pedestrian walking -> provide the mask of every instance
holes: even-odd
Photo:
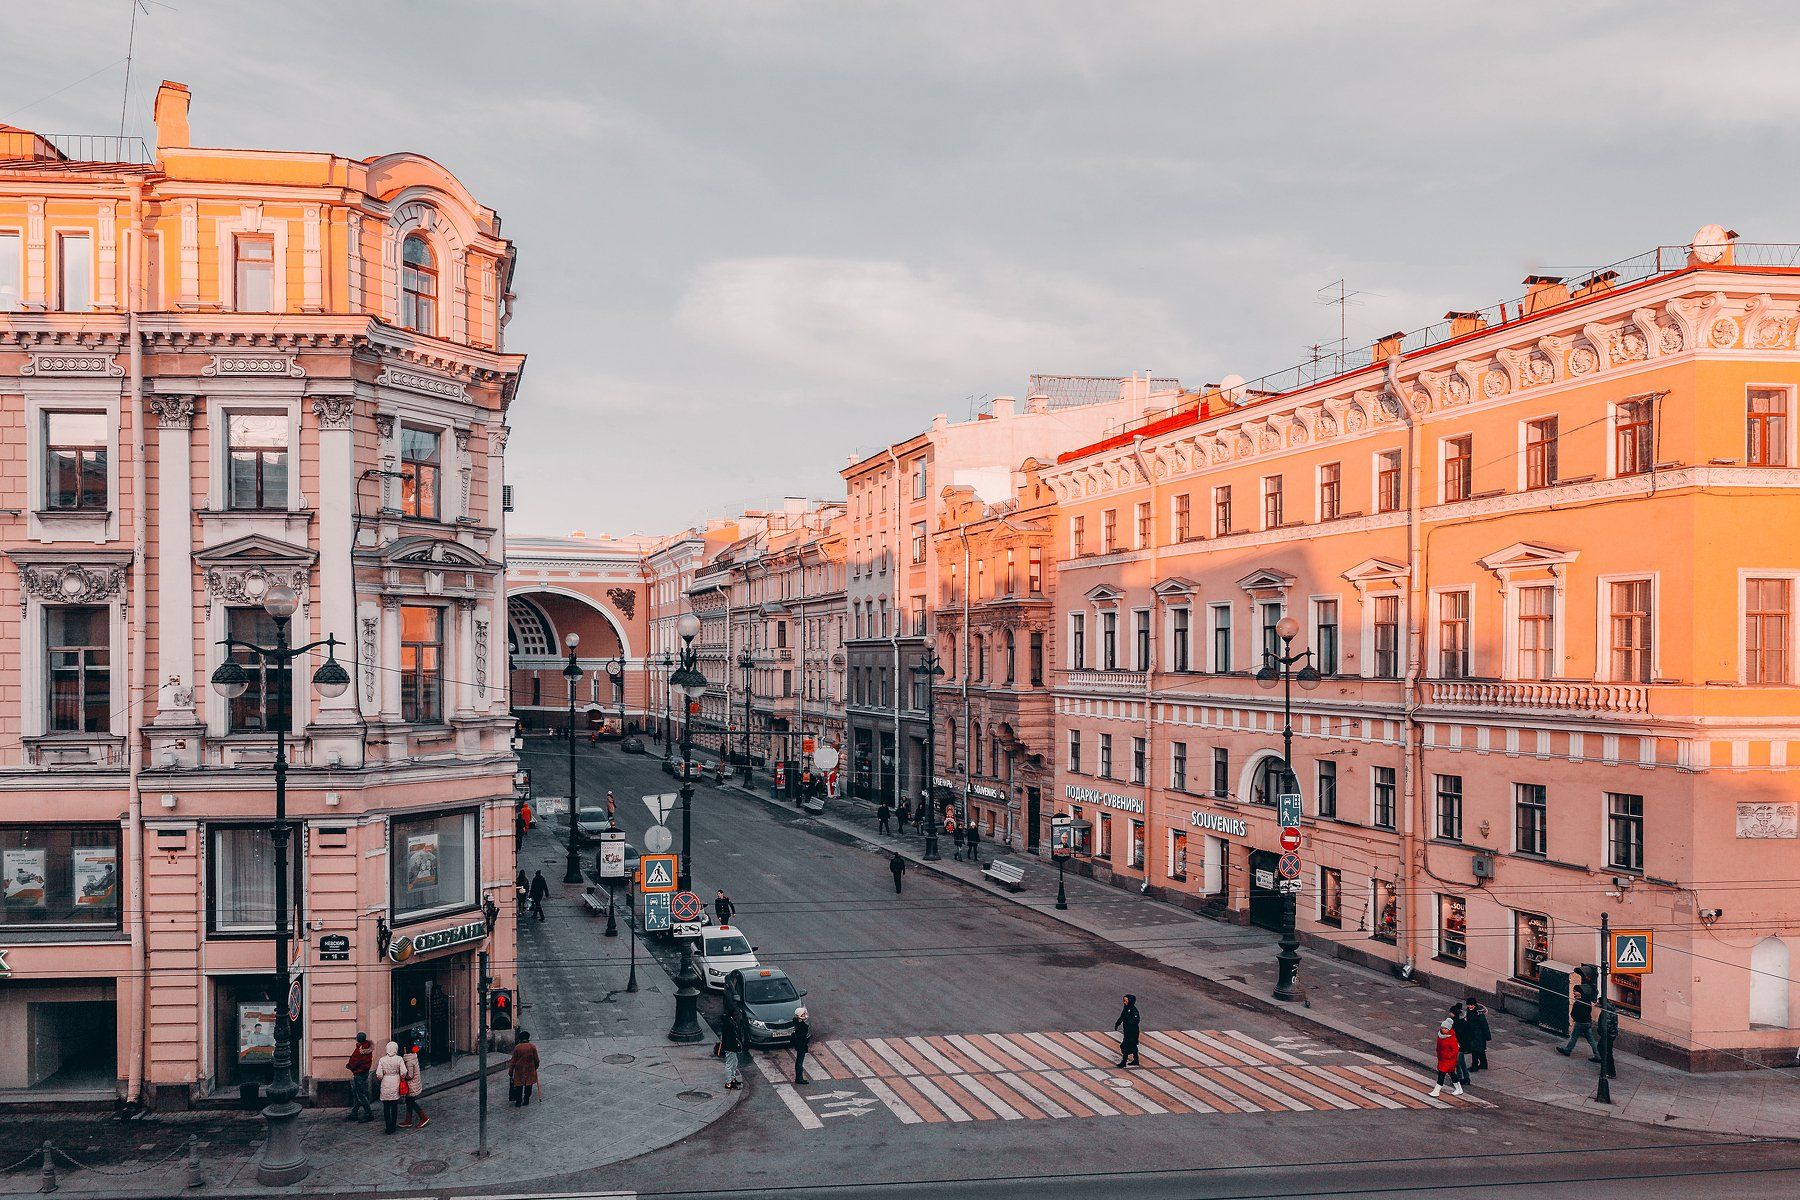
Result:
[[[743,1045],[739,1023],[734,1020],[726,1020],[723,1026],[719,1040],[720,1052],[724,1062],[725,1079],[724,1086],[728,1089],[735,1089],[741,1087],[741,1053]]]
[[[1571,1055],[1577,1042],[1584,1040],[1588,1043],[1591,1053],[1590,1061],[1599,1062],[1599,1051],[1593,1028],[1593,1007],[1584,986],[1579,986],[1571,1002],[1570,1015],[1572,1030],[1566,1043],[1556,1050],[1566,1058]]]
[[[956,820],[953,813],[945,816],[944,823],[945,830],[953,840],[955,861],[963,861],[964,833],[962,827]]]
[[[899,833],[905,834],[912,819],[912,809],[909,801],[901,800],[897,810],[897,823]]]
[[[792,1046],[795,1057],[794,1083],[798,1085],[808,1083],[804,1071],[804,1061],[810,1045],[810,1025],[808,1008],[802,1006],[795,1011],[792,1039]]]
[[[1470,996],[1466,1002],[1466,1008],[1468,1028],[1468,1040],[1460,1043],[1470,1057],[1469,1071],[1488,1069],[1487,1046],[1492,1037],[1491,1027],[1486,1009],[1476,997]]]
[[[977,823],[971,821],[968,825],[965,835],[966,847],[969,861],[980,867],[979,848],[981,837]]]
[[[529,886],[530,912],[538,921],[543,921],[545,917],[542,905],[544,899],[548,896],[549,888],[541,870],[537,870],[534,875]]]
[[[609,821],[616,824],[616,803],[613,791],[609,789],[606,798],[606,809]]]
[[[373,1066],[373,1046],[366,1033],[359,1031],[356,1036],[356,1043],[352,1053],[346,1063],[346,1068],[350,1073],[350,1111],[345,1120],[370,1122],[373,1118],[371,1099],[371,1073]]]
[[[422,1089],[422,1069],[419,1058],[420,1045],[412,1043],[403,1058],[406,1074],[401,1091],[407,1111],[399,1127],[410,1128],[416,1126],[423,1129],[429,1122],[429,1118],[419,1106],[418,1097]]]
[[[1455,1075],[1458,1082],[1463,1083],[1471,1082],[1469,1065],[1470,1045],[1471,1040],[1466,1005],[1459,1001],[1454,1004],[1451,1011],[1452,1029],[1458,1043],[1459,1051]]]
[[[1463,1088],[1457,1077],[1457,1071],[1460,1049],[1454,1031],[1454,1020],[1447,1016],[1441,1023],[1436,1038],[1436,1081],[1429,1095],[1439,1097],[1446,1082],[1451,1083],[1453,1095],[1463,1095]]]
[[[878,832],[882,834],[891,834],[890,825],[891,807],[884,798],[877,810],[878,822]]]
[[[530,1040],[530,1033],[521,1027],[517,1033],[508,1066],[509,1076],[509,1099],[514,1106],[529,1106],[532,1089],[537,1086],[540,1059],[537,1047]]]
[[[729,897],[722,888],[717,889],[714,903],[717,920],[720,925],[728,925],[737,910]]]
[[[1125,994],[1121,1012],[1116,1020],[1113,1028],[1121,1033],[1120,1053],[1122,1057],[1118,1067],[1141,1066],[1139,1055],[1139,1040],[1141,1028],[1141,1014],[1137,1006],[1135,994]]]
[[[894,887],[896,894],[901,894],[903,887],[903,877],[907,869],[907,862],[897,850],[892,854],[889,864],[889,869],[893,877]]]
[[[405,1061],[399,1054],[399,1048],[396,1042],[390,1041],[385,1044],[383,1057],[377,1063],[373,1073],[377,1081],[384,1112],[384,1134],[391,1135],[396,1132],[401,1096],[401,1088],[407,1073]]]

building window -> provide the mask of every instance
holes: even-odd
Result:
[[[1463,837],[1463,780],[1460,775],[1435,775],[1435,801],[1436,821],[1435,836],[1440,839],[1460,842]]]
[[[63,233],[56,236],[57,266],[57,286],[56,309],[63,312],[86,312],[92,308],[92,267],[89,235]]]
[[[404,605],[400,608],[401,628],[401,700],[403,721],[418,724],[434,724],[443,721],[443,609],[428,606]]]
[[[1533,489],[1551,486],[1558,482],[1558,417],[1550,417],[1526,423],[1526,488]]]
[[[1041,548],[1033,547],[1028,550],[1028,591],[1035,596],[1043,592],[1043,553]]]
[[[1191,609],[1185,606],[1171,608],[1171,637],[1170,641],[1171,669],[1176,672],[1185,672],[1190,669],[1191,645]]]
[[[1028,652],[1029,656],[1029,679],[1032,686],[1041,687],[1044,683],[1044,633],[1034,631],[1029,634]]]
[[[1335,599],[1314,600],[1316,638],[1315,665],[1320,674],[1328,676],[1337,674],[1340,666],[1340,643],[1339,602]]]
[[[1253,774],[1248,802],[1256,805],[1276,807],[1278,795],[1298,792],[1297,780],[1286,769],[1278,755],[1262,758]]]
[[[1471,474],[1472,438],[1466,435],[1458,438],[1446,439],[1443,444],[1443,503],[1467,500],[1472,493]]]
[[[1014,549],[1009,547],[1005,552],[1005,564],[1003,580],[1003,594],[1009,597],[1016,594],[1016,554]]]
[[[1444,679],[1464,679],[1470,675],[1469,628],[1470,612],[1470,593],[1466,591],[1444,592],[1438,596],[1439,612],[1439,676]]]
[[[1554,655],[1554,588],[1548,584],[1520,587],[1518,594],[1518,678],[1524,680],[1539,680],[1555,678],[1556,673]]]
[[[1549,920],[1545,915],[1530,912],[1514,911],[1514,951],[1513,974],[1515,978],[1528,983],[1538,982],[1540,964],[1549,958],[1550,946]]]
[[[1112,854],[1112,819],[1109,813],[1098,813],[1096,824],[1096,856],[1110,861]]]
[[[0,826],[0,879],[5,897],[0,903],[0,930],[15,931],[22,928],[69,926],[101,926],[117,928],[121,922],[119,842],[119,824],[86,826],[32,823]]]
[[[1372,805],[1372,823],[1375,827],[1390,830],[1395,829],[1396,799],[1395,769],[1387,767],[1374,767],[1373,772]]]
[[[1171,788],[1180,791],[1187,790],[1187,747],[1185,742],[1172,742],[1171,747]]]
[[[1221,674],[1232,672],[1232,610],[1230,605],[1212,605],[1213,672]]]
[[[1746,464],[1753,466],[1775,467],[1788,465],[1788,446],[1787,423],[1788,395],[1785,389],[1766,389],[1752,388],[1747,397]]]
[[[1381,595],[1373,598],[1374,678],[1397,679],[1400,674],[1399,599],[1398,595]]]
[[[235,281],[235,307],[237,312],[266,313],[274,311],[274,243],[271,237],[264,235],[237,235],[234,240],[236,274]]]
[[[1084,669],[1086,665],[1086,644],[1085,637],[1086,631],[1085,614],[1075,613],[1070,616],[1071,637],[1070,656],[1070,666],[1074,669]]]
[[[1068,733],[1068,769],[1073,773],[1082,773],[1082,732],[1078,729],[1070,729]]]
[[[81,411],[51,411],[44,414],[45,448],[45,508],[58,511],[106,511],[109,503],[108,419],[105,413]]]
[[[1617,406],[1615,421],[1615,458],[1616,476],[1629,476],[1648,472],[1654,465],[1654,423],[1652,401],[1648,399],[1623,402]]]
[[[1106,509],[1102,515],[1102,540],[1101,553],[1110,553],[1119,548],[1117,532],[1118,520],[1118,513],[1116,509]]]
[[[1142,672],[1151,670],[1151,612],[1147,610],[1135,610],[1134,615],[1134,670]]]
[[[1381,513],[1397,512],[1401,506],[1401,452],[1396,450],[1380,453],[1376,459],[1376,512]]]
[[[926,523],[921,521],[913,523],[912,530],[912,562],[917,564],[925,562],[926,546]]]
[[[275,886],[276,882],[272,830],[266,825],[249,826],[214,826],[209,829],[211,848],[209,867],[211,930],[217,933],[270,933],[276,926]],[[289,932],[299,930],[304,838],[290,838]]]
[[[1746,579],[1745,645],[1746,682],[1753,684],[1787,684],[1790,676],[1789,634],[1791,581],[1787,579]]]
[[[1465,898],[1440,894],[1438,898],[1438,957],[1457,964],[1467,964],[1467,925],[1466,902]]]
[[[22,306],[23,261],[21,251],[21,239],[18,233],[0,231],[0,311],[18,311]]]
[[[1132,765],[1131,782],[1135,784],[1142,784],[1146,783],[1147,759],[1147,742],[1145,738],[1135,736],[1132,740]]]
[[[925,598],[921,595],[911,597],[912,636],[924,636],[927,631],[927,624]]]
[[[1278,626],[1283,615],[1281,602],[1262,602],[1259,606],[1261,621],[1263,665],[1272,665],[1269,660],[1277,659],[1283,655],[1283,644],[1278,631]]]
[[[1113,775],[1112,736],[1110,733],[1101,733],[1099,737],[1098,744],[1099,750],[1098,774],[1103,778],[1111,779]]]
[[[234,510],[285,510],[288,505],[288,419],[283,413],[229,413],[226,418],[228,507]]]
[[[1188,864],[1188,839],[1184,831],[1170,831],[1168,872],[1171,880],[1186,881]]]
[[[1608,866],[1613,869],[1634,872],[1643,871],[1644,841],[1644,818],[1643,799],[1641,795],[1608,793]]]
[[[396,924],[478,904],[477,814],[473,810],[390,819],[390,870],[391,906]]]
[[[1130,868],[1142,870],[1145,865],[1145,851],[1144,822],[1128,818],[1128,864]]]
[[[1006,685],[1011,686],[1016,682],[1016,633],[1010,628],[1004,631],[1003,651],[1005,667],[1004,674],[1004,681]]]
[[[1108,611],[1100,614],[1101,630],[1101,669],[1109,671],[1116,670],[1118,666],[1117,612]]]
[[[1340,869],[1319,867],[1319,919],[1322,924],[1342,928],[1342,877]]]
[[[1174,542],[1185,542],[1191,538],[1191,494],[1185,493],[1173,497],[1173,509]]]
[[[1615,974],[1611,976],[1613,1005],[1619,1012],[1632,1017],[1642,1017],[1642,976]]]
[[[229,702],[228,731],[232,733],[271,733],[282,723],[292,732],[291,703],[280,692],[278,682],[280,673],[268,665],[263,658],[240,648],[232,648],[230,654],[244,669],[249,677],[249,686],[242,696]],[[229,608],[227,612],[227,635],[230,639],[265,647],[274,647],[277,633],[275,621],[261,606]]]
[[[49,732],[103,734],[111,732],[111,701],[110,622],[108,609],[100,606],[49,606],[44,609],[48,687],[46,728]]]
[[[400,429],[401,463],[401,511],[405,516],[437,521],[440,515],[441,460],[440,455],[441,435],[435,431],[402,425]]]
[[[1262,484],[1263,506],[1263,529],[1278,529],[1284,522],[1283,487],[1283,477],[1279,475],[1264,477]]]
[[[1147,502],[1140,502],[1136,505],[1135,516],[1135,547],[1140,549],[1150,547],[1152,539],[1152,524],[1151,505]]]
[[[1547,790],[1544,785],[1526,784],[1515,784],[1515,850],[1521,854],[1543,857],[1547,855]]]
[[[403,245],[402,286],[402,307],[401,322],[404,327],[431,336],[437,335],[436,310],[438,290],[438,275],[432,250],[423,236],[415,234],[406,238]]]
[[[978,557],[975,561],[975,576],[973,590],[971,598],[977,601],[988,599],[990,595],[986,579],[986,560]]]
[[[1335,819],[1338,813],[1337,794],[1337,765],[1335,760],[1323,759],[1317,761],[1317,815],[1321,818]]]
[[[1230,799],[1231,790],[1230,781],[1230,762],[1228,749],[1222,747],[1214,747],[1212,757],[1212,793],[1216,799]]]
[[[1392,943],[1397,942],[1398,909],[1397,884],[1391,881],[1373,880],[1371,899],[1371,936],[1376,940]]]
[[[1612,679],[1621,682],[1649,683],[1652,675],[1652,586],[1648,579],[1610,583],[1611,618]]]
[[[1233,526],[1232,503],[1232,490],[1230,485],[1222,485],[1214,489],[1215,536],[1225,536],[1231,533]]]
[[[917,500],[923,500],[926,496],[928,488],[928,463],[926,458],[921,457],[914,460],[912,478],[912,499]]]
[[[1341,513],[1341,463],[1329,463],[1319,467],[1318,499],[1319,519],[1323,521],[1337,519]]]
[[[974,635],[971,640],[971,655],[973,672],[973,679],[980,681],[986,679],[986,644],[985,635]]]

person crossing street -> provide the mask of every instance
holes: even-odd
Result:
[[[716,917],[719,925],[729,925],[736,911],[735,906],[724,890],[720,888],[716,892],[714,904]]]
[[[794,1083],[798,1085],[808,1083],[804,1071],[804,1061],[810,1045],[810,1026],[808,1009],[803,1006],[795,1010],[792,1038],[792,1047],[795,1057]]]
[[[1141,1027],[1141,1016],[1134,994],[1126,994],[1121,1012],[1115,1022],[1114,1029],[1119,1030],[1121,1034],[1119,1067],[1140,1066],[1139,1043]]]
[[[901,894],[903,889],[903,878],[907,868],[907,862],[899,852],[895,851],[892,855],[889,864],[889,869],[893,877],[895,894]]]

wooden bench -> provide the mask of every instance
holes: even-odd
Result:
[[[981,872],[983,876],[1006,887],[1011,891],[1017,892],[1021,889],[1024,876],[1024,868],[1017,863],[1002,859],[996,858]]]
[[[583,893],[582,900],[583,904],[593,913],[597,915],[604,913],[606,909],[606,902],[602,895],[593,889]]]

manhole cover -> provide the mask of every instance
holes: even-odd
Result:
[[[426,1159],[413,1161],[407,1168],[407,1172],[410,1176],[417,1177],[433,1176],[446,1170],[448,1165],[445,1160],[433,1159]]]
[[[555,1064],[541,1068],[542,1073],[566,1077],[576,1075],[577,1067],[572,1064]]]
[[[604,1056],[603,1061],[610,1064],[619,1065],[628,1064],[636,1061],[636,1055],[616,1053]]]
[[[678,1098],[691,1102],[701,1102],[709,1100],[713,1097],[710,1092],[702,1090],[687,1090],[677,1093]]]
[[[1128,1090],[1133,1089],[1135,1085],[1133,1081],[1127,1078],[1117,1077],[1112,1077],[1107,1081],[1114,1089],[1121,1090]]]

